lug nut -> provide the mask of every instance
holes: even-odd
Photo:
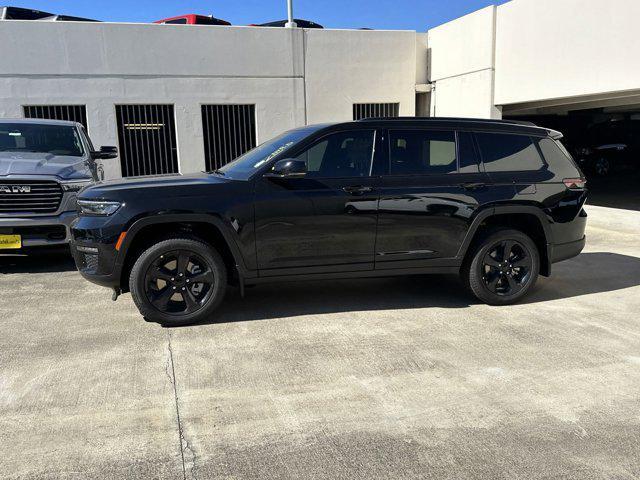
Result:
[[[185,291],[187,289],[184,287],[182,287],[182,291]]]

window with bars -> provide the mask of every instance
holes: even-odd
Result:
[[[77,122],[83,125],[88,130],[87,122],[86,107],[85,105],[25,105],[23,108],[25,118],[64,120]]]
[[[353,120],[358,120],[368,118],[391,117],[399,117],[399,103],[359,103],[357,104],[353,104]]]
[[[122,177],[178,173],[178,162],[174,110],[174,106],[169,104],[165,105],[154,104],[150,105],[116,105],[116,112]]]
[[[211,171],[219,168],[256,146],[256,134],[255,105],[247,104],[220,104],[216,105],[202,105],[202,119],[204,142],[205,158],[207,170]]]

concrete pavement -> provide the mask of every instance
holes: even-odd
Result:
[[[0,339],[0,475],[4,478],[470,478],[640,478],[640,310],[640,213],[590,206],[589,239],[584,255],[556,266],[553,278],[541,280],[532,296],[519,306],[496,308],[478,304],[460,290],[456,278],[428,277],[269,285],[250,289],[244,301],[233,290],[219,315],[208,325],[168,329],[141,320],[128,294],[111,303],[108,291],[83,281],[65,258],[0,259],[0,308],[2,324]]]

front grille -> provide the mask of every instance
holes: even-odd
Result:
[[[55,181],[13,180],[0,179],[0,214],[15,213],[52,213],[58,210],[63,196],[63,192],[59,184]]]

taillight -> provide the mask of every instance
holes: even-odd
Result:
[[[568,178],[563,180],[563,182],[568,189],[573,190],[583,190],[586,186],[586,180],[583,178]]]

